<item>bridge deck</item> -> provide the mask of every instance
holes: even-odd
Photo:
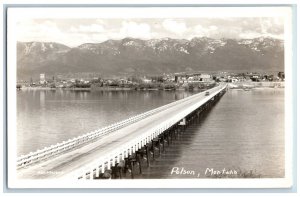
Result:
[[[164,120],[166,120],[185,110],[186,108],[195,103],[199,102],[199,100],[203,100],[208,97],[204,92],[198,94],[193,98],[184,100],[177,105],[171,107],[143,119],[137,122],[125,127],[120,129],[105,136],[96,141],[74,150],[63,154],[59,156],[26,168],[19,169],[17,172],[17,176],[20,178],[29,179],[41,179],[58,178],[63,177],[68,174],[82,167],[87,163],[92,162],[96,159],[119,147],[123,144],[136,137],[142,133],[152,129]],[[217,87],[210,90],[210,95],[214,93],[219,92],[220,88]]]

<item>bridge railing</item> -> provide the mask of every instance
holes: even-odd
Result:
[[[132,154],[140,148],[147,144],[163,132],[174,125],[178,123],[189,114],[193,111],[201,106],[211,99],[220,92],[226,88],[226,85],[224,86],[214,88],[216,91],[198,102],[192,105],[187,108],[182,112],[175,115],[167,119],[160,124],[159,124],[154,128],[144,133],[142,133],[136,138],[129,141],[118,148],[106,154],[101,156],[97,159],[90,163],[89,163],[73,172],[66,177],[72,178],[76,177],[77,179],[86,178],[92,179],[94,173],[99,174],[99,170],[103,173],[105,169],[109,169],[117,163]]]
[[[136,115],[124,120],[110,125],[105,127],[85,134],[56,144],[42,149],[34,152],[30,152],[29,154],[23,155],[17,158],[17,168],[19,168],[27,166],[45,159],[53,157],[64,152],[69,151],[75,148],[82,146],[82,145],[97,139],[106,135],[112,132],[120,129],[133,123],[141,120],[148,116],[152,115],[156,113],[179,103],[192,99],[198,95],[196,94],[183,99],[181,99],[176,101],[143,113]],[[212,88],[211,90],[218,88],[219,87]]]

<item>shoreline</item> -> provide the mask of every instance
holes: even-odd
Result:
[[[283,82],[237,82],[233,83],[228,83],[228,88],[231,89],[245,89],[262,88],[272,88],[276,89],[277,88],[285,88],[285,83]]]
[[[176,89],[161,89],[151,88],[147,89],[123,88],[106,88],[108,87],[102,88],[59,88],[41,87],[21,87],[23,88],[17,89],[18,91],[25,90],[39,90],[56,91],[190,91],[189,89],[180,88]],[[191,91],[197,91],[202,90],[200,89],[195,89]]]
[[[148,88],[144,89],[139,88],[117,87],[100,87],[80,88],[61,88],[41,87],[28,87],[23,87],[19,88],[21,89],[17,89],[18,91],[23,90],[40,90],[61,91],[205,91],[205,89],[195,88],[190,90],[190,89],[185,88],[181,87],[173,89]],[[228,83],[228,89],[242,89],[240,90],[247,89],[284,89],[285,87],[285,83],[283,82],[237,82],[233,83]]]

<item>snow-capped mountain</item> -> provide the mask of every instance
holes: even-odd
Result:
[[[242,45],[249,46],[252,50],[259,51],[263,51],[274,48],[279,48],[280,50],[284,48],[283,47],[284,45],[283,40],[278,40],[270,38],[266,37],[268,38],[259,37],[261,38],[249,39],[244,39],[237,42]]]
[[[86,43],[74,48],[70,48],[64,45],[56,43],[32,42],[18,42],[17,47],[17,55],[18,77],[25,78],[43,73],[52,74],[56,73],[89,72],[103,73],[103,75],[134,74],[160,74],[164,72],[181,72],[189,70],[201,70],[214,71],[221,70],[244,71],[259,71],[270,70],[275,71],[284,69],[284,44],[282,40],[260,37],[261,38],[236,40],[232,39],[215,39],[204,37],[196,37],[190,40],[182,39],[174,39],[168,38],[144,40],[133,38],[125,38],[121,40],[110,40],[100,43]]]
[[[51,53],[62,53],[66,52],[70,50],[70,48],[64,45],[58,43],[50,42],[18,42],[17,45],[18,45],[17,50],[18,48],[18,54],[21,53],[26,56],[26,55],[30,55],[35,53],[39,53],[47,55],[49,55],[49,51]]]

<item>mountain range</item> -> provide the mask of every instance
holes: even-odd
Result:
[[[182,39],[174,39],[168,38],[144,40],[133,38],[125,38],[121,40],[110,40],[100,43],[86,43],[76,47],[69,47],[65,45],[53,42],[17,42],[17,75],[18,79],[28,80],[30,77],[37,78],[40,73],[45,73],[48,77],[60,73],[99,73],[103,76],[134,75],[157,75],[165,73],[200,71],[233,71],[237,72],[252,71],[284,71],[284,41],[268,37],[262,37],[251,39],[215,39],[204,37],[196,37],[190,40]]]

